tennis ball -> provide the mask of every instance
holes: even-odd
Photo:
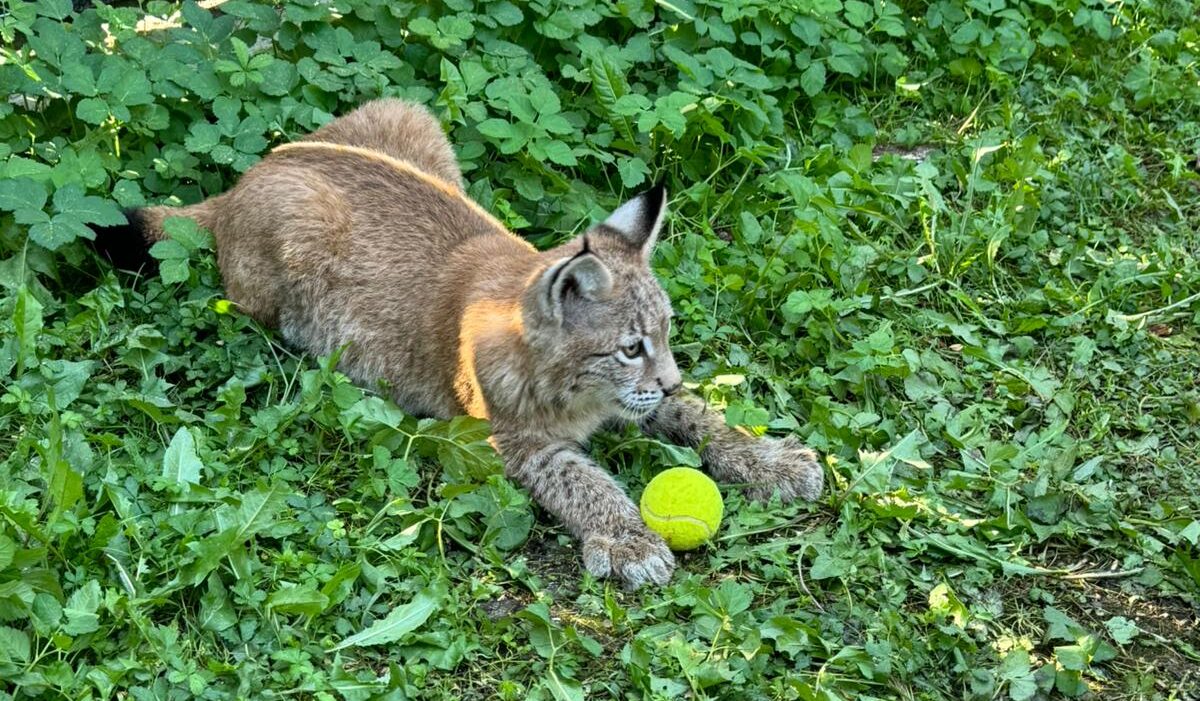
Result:
[[[660,535],[672,550],[681,551],[695,549],[711,538],[718,528],[723,514],[723,501],[718,487],[708,476],[697,470],[684,467],[677,467],[665,470],[654,477],[643,492],[640,501],[640,511],[643,519],[649,528]]]

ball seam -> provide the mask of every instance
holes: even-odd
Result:
[[[641,508],[654,519],[668,523],[681,521],[686,522],[690,522],[703,528],[707,538],[711,537],[714,531],[709,524],[701,519],[695,517],[684,515],[675,515],[671,516],[661,515],[657,513],[652,509],[644,505]]]

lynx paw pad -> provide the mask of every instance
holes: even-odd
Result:
[[[582,549],[585,568],[596,577],[618,577],[628,589],[636,589],[645,584],[665,585],[669,581],[675,565],[673,554],[660,537],[647,531],[632,533],[618,537],[594,535],[585,538]]]
[[[754,443],[750,462],[754,463],[749,475],[752,485],[746,489],[747,496],[753,500],[766,501],[777,491],[784,503],[799,498],[811,501],[819,497],[823,487],[824,478],[823,471],[815,453],[792,436],[781,439],[761,439]]]

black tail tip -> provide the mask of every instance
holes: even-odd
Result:
[[[110,261],[115,268],[134,272],[146,269],[153,269],[155,261],[149,254],[150,245],[145,236],[144,218],[139,209],[124,209],[127,224],[108,227],[97,227],[93,229],[96,235],[93,245],[100,256]]]

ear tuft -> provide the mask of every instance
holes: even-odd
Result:
[[[603,222],[605,226],[618,232],[629,243],[640,250],[647,260],[656,241],[663,222],[666,210],[667,196],[665,185],[661,182],[648,190],[640,194],[619,207]]]
[[[587,250],[585,241],[585,249],[572,257],[564,258],[553,264],[542,273],[538,285],[539,298],[544,310],[560,324],[565,318],[565,308],[573,295],[589,300],[600,300],[608,297],[612,293],[613,282],[611,274],[608,269],[599,258]]]

